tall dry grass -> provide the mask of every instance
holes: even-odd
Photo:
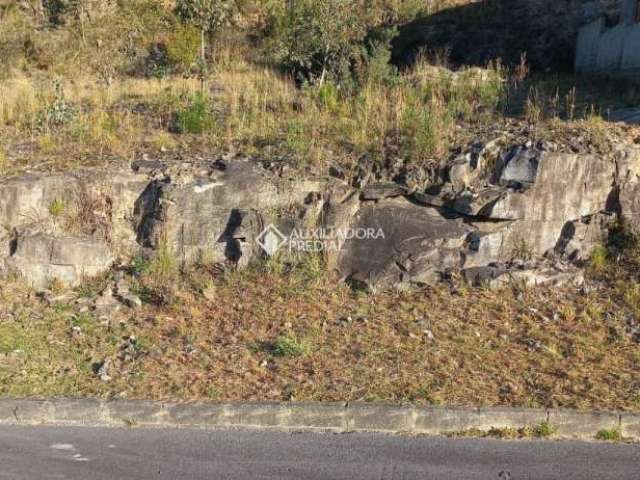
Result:
[[[487,71],[471,71],[454,74],[420,62],[409,72],[383,81],[374,79],[365,82],[356,94],[347,94],[332,84],[299,87],[290,78],[266,67],[221,53],[228,60],[218,65],[208,80],[205,93],[208,111],[201,113],[215,117],[214,126],[198,135],[178,137],[172,131],[168,120],[202,93],[198,79],[174,76],[157,79],[124,77],[107,84],[95,76],[86,75],[63,79],[62,103],[73,110],[73,118],[62,125],[43,125],[42,112],[55,108],[61,94],[53,86],[51,77],[19,76],[0,81],[0,126],[12,126],[39,142],[42,152],[50,153],[71,143],[100,154],[109,153],[128,158],[146,146],[158,146],[163,149],[189,148],[189,141],[204,142],[216,147],[243,151],[250,154],[283,156],[300,163],[322,166],[337,160],[345,164],[364,155],[382,161],[390,155],[399,156],[410,162],[437,162],[447,153],[459,120],[475,121],[482,115],[496,114],[502,92],[502,71],[498,68]]]

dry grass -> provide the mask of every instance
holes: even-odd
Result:
[[[296,86],[292,80],[272,68],[249,61],[246,46],[220,45],[217,51],[219,62],[208,79],[205,97],[207,128],[194,130],[195,135],[176,134],[174,119],[176,114],[192,105],[201,89],[198,79],[173,76],[158,78],[117,77],[107,82],[100,75],[84,73],[59,77],[52,73],[31,75],[16,73],[0,81],[0,128],[7,153],[4,168],[8,173],[43,164],[49,170],[108,163],[115,159],[130,160],[144,153],[156,155],[196,154],[214,151],[232,151],[322,168],[333,162],[348,168],[364,156],[382,164],[392,159],[433,171],[450,156],[451,149],[465,143],[479,131],[495,129],[515,115],[534,126],[533,134],[542,137],[561,137],[566,118],[586,132],[593,142],[604,143],[606,125],[596,114],[603,108],[587,107],[585,101],[594,98],[593,88],[579,89],[567,78],[558,79],[559,87],[553,91],[546,80],[521,81],[516,87],[506,81],[509,73],[498,64],[486,70],[470,69],[453,74],[444,68],[431,65],[423,58],[409,70],[386,79],[373,76],[362,83],[354,94],[346,94],[329,83],[321,88]],[[516,108],[520,100],[508,88],[528,92],[521,109]],[[61,94],[54,87],[56,79],[62,86]]]
[[[380,161],[391,155],[401,155],[407,162],[432,163],[446,155],[454,137],[456,121],[461,118],[469,119],[480,107],[494,113],[500,96],[500,71],[491,72],[489,83],[479,83],[470,76],[463,82],[448,77],[429,78],[421,74],[428,67],[422,64],[390,84],[378,81],[368,81],[357,96],[346,96],[334,86],[298,88],[293,81],[271,69],[237,59],[233,62],[220,64],[208,82],[206,101],[216,126],[199,135],[188,137],[172,134],[172,116],[191,102],[200,89],[198,80],[175,76],[158,79],[122,78],[108,85],[92,76],[58,79],[61,90],[56,90],[52,77],[17,76],[0,81],[0,128],[7,132],[10,147],[23,145],[25,137],[31,140],[36,157],[42,156],[59,168],[64,168],[64,158],[116,155],[127,160],[148,149],[193,151],[200,147],[237,150],[256,155],[287,157],[299,164],[322,166],[338,157],[347,165],[353,159],[366,154]]]
[[[266,400],[386,400],[433,404],[470,405],[555,406],[635,410],[640,408],[640,385],[637,381],[639,356],[637,345],[626,329],[626,303],[607,290],[586,295],[570,290],[500,291],[439,288],[410,293],[362,294],[334,284],[307,267],[294,269],[262,268],[219,276],[201,268],[183,276],[172,276],[172,301],[166,306],[147,305],[140,311],[123,313],[104,323],[71,305],[44,306],[31,292],[15,283],[3,283],[0,289],[2,311],[0,356],[0,393],[7,395],[29,395],[110,396],[187,399]],[[92,372],[92,365],[107,359],[111,381],[103,382]],[[96,291],[85,287],[84,294]]]

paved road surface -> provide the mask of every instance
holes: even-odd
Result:
[[[524,479],[640,479],[640,446],[591,443],[475,440],[471,439],[419,438],[366,434],[320,434],[230,430],[224,431],[149,429],[62,428],[45,427],[0,427],[0,479],[23,480],[56,479],[87,480],[137,480],[148,479],[187,480],[298,479],[304,480],[329,479],[503,479],[507,480]]]

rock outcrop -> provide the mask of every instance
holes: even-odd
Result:
[[[90,278],[104,272],[110,268],[114,260],[113,254],[105,243],[89,238],[65,237],[55,237],[41,233],[28,236],[22,236],[16,239],[14,252],[4,261],[4,266],[7,270],[18,272],[25,277],[37,288],[46,288],[55,280],[68,285],[78,285],[85,277]]]
[[[361,229],[382,229],[389,234],[385,240],[347,242],[336,255],[341,276],[374,285],[388,285],[432,283],[456,270],[468,272],[473,284],[486,280],[497,286],[506,278],[518,279],[528,284],[580,283],[581,275],[567,264],[579,264],[589,258],[594,248],[605,240],[608,229],[618,213],[637,224],[639,211],[640,176],[636,173],[640,158],[635,147],[624,148],[614,157],[563,153],[543,144],[518,146],[507,150],[496,157],[492,144],[488,150],[475,143],[468,153],[457,158],[450,167],[448,181],[438,186],[436,192],[414,193],[404,205],[396,200],[381,199],[375,203],[363,202],[356,208],[351,221],[340,220]]]
[[[238,160],[227,164],[213,165],[209,171],[197,173],[190,178],[177,181],[169,175],[151,183],[136,202],[135,212],[138,240],[141,245],[156,249],[164,245],[177,254],[182,261],[189,262],[202,259],[212,262],[221,262],[227,260],[244,263],[250,258],[256,238],[264,227],[264,220],[289,206],[301,203],[309,192],[307,182],[284,181],[275,178],[256,164],[247,160]]]
[[[343,278],[369,285],[430,284],[439,281],[441,272],[451,269],[460,269],[464,264],[463,250],[466,239],[474,228],[464,223],[462,218],[454,219],[447,218],[435,208],[416,205],[405,198],[364,203],[353,218],[350,228],[355,232],[343,245],[339,252],[338,268]]]
[[[255,240],[266,222],[276,223],[303,203],[308,194],[321,189],[317,182],[277,177],[255,162],[240,159],[197,166],[188,163],[168,164],[146,161],[135,163],[132,171],[86,171],[51,175],[41,174],[28,174],[0,181],[0,271],[20,273],[35,286],[42,288],[55,279],[70,285],[78,285],[84,276],[92,276],[109,269],[116,260],[126,262],[141,251],[165,248],[184,264],[204,260],[211,262],[231,262],[242,265],[259,253]]]
[[[183,263],[202,261],[243,265],[266,252],[260,246],[269,225],[270,247],[323,251],[327,263],[343,280],[376,288],[432,284],[459,272],[472,284],[486,283],[496,286],[514,280],[529,284],[581,283],[578,267],[605,238],[610,225],[619,216],[636,225],[640,219],[640,155],[635,147],[622,146],[611,156],[560,152],[550,144],[528,144],[506,148],[496,141],[485,145],[475,141],[467,152],[457,157],[441,180],[424,192],[402,184],[367,182],[357,189],[342,179],[305,180],[275,173],[254,160],[236,159],[199,164],[146,161],[135,163],[132,171],[86,171],[53,175],[29,174],[0,181],[0,271],[19,273],[40,289],[57,280],[72,286],[109,269],[115,262],[126,263],[135,255],[165,249]],[[300,231],[312,231],[312,242],[300,241]]]

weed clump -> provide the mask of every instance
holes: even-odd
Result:
[[[188,105],[181,109],[175,112],[174,116],[173,127],[174,132],[180,134],[202,134],[212,131],[216,126],[216,118],[211,114],[209,102],[206,96],[201,93],[197,93],[188,99]]]
[[[619,429],[602,429],[597,432],[596,437],[597,440],[605,441],[618,442],[622,441],[622,435]]]
[[[300,339],[296,336],[288,333],[278,337],[274,343],[271,350],[273,356],[278,357],[293,357],[306,356],[311,353],[311,346],[305,341]]]
[[[73,119],[76,113],[72,105],[66,100],[63,87],[63,83],[61,79],[53,80],[54,98],[40,113],[38,119],[38,124],[42,129],[47,130],[65,125]]]
[[[555,434],[556,429],[551,423],[547,421],[543,421],[538,425],[534,427],[532,431],[533,435],[537,438],[548,438]]]

